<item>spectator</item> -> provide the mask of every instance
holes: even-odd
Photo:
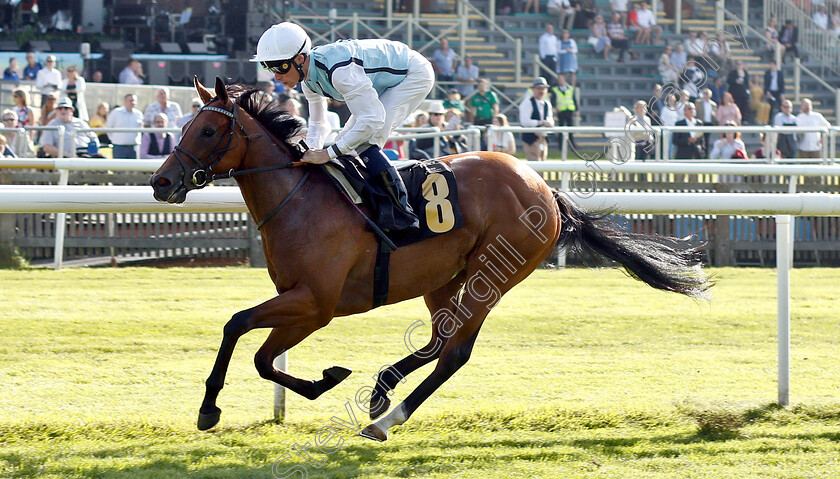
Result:
[[[835,36],[840,36],[840,7],[836,6],[832,9],[832,12],[829,18],[829,28],[831,33]]]
[[[602,16],[601,15],[597,15],[590,29],[591,33],[588,42],[593,45],[596,54],[603,52],[604,60],[609,59],[608,53],[611,48],[610,39],[607,33],[607,29]]]
[[[644,131],[633,131],[632,135],[635,141],[635,159],[643,161],[651,158],[654,146],[655,138],[651,132],[651,120],[647,113],[647,103],[643,100],[639,100],[634,105],[634,112],[633,119],[630,125],[635,128],[642,128]]]
[[[557,76],[557,84],[551,88],[550,95],[553,99],[554,109],[554,113],[556,117],[555,125],[559,126],[574,126],[574,118],[577,108],[574,86],[567,83],[564,73]],[[575,148],[574,138],[572,134],[568,134],[569,141]],[[559,135],[560,148],[562,149],[563,135]]]
[[[43,103],[41,107],[41,111],[38,122],[38,126],[47,126],[51,121],[55,119],[57,112],[55,109],[58,101],[58,97],[57,93],[49,93],[43,97]],[[40,142],[41,131],[37,131],[34,138],[36,142]]]
[[[35,82],[35,86],[43,94],[55,92],[57,91],[62,82],[61,72],[55,67],[56,61],[56,57],[53,55],[48,55],[45,62],[45,67],[38,71]]]
[[[712,99],[719,104],[721,104],[723,95],[726,91],[726,87],[724,81],[721,77],[717,77],[713,82],[710,88],[713,92]]]
[[[454,78],[454,73],[458,63],[456,54],[454,50],[450,49],[448,39],[444,37],[440,41],[440,48],[434,52],[431,61],[437,76],[438,81],[445,82],[452,82]]]
[[[611,12],[619,15],[619,20],[621,25],[627,25],[628,9],[628,0],[610,0]]]
[[[638,44],[641,34],[640,28],[638,22],[638,13],[640,9],[640,3],[634,3],[631,9],[628,14],[627,23],[628,30],[635,35],[634,41]]]
[[[673,136],[676,147],[675,159],[703,159],[705,156],[705,141],[703,133],[694,131],[688,132],[676,132]],[[703,122],[695,117],[696,107],[691,101],[684,106],[684,119],[676,122],[675,126],[685,126],[693,128],[696,126],[703,126]]]
[[[180,117],[176,124],[177,127],[182,129],[188,123],[196,116],[199,110],[203,105],[201,99],[197,97],[193,97],[191,101],[191,107],[190,112]]]
[[[737,158],[744,159],[748,159],[745,145],[741,139],[741,133],[734,131],[727,131],[721,135],[722,138],[716,141],[709,156],[710,159],[722,159],[724,160]],[[733,121],[729,121],[724,126],[734,127],[738,126]]]
[[[713,99],[713,92],[709,87],[702,90],[702,97],[695,103],[697,118],[702,121],[705,126],[714,125],[716,121],[718,104]],[[704,133],[704,144],[707,148],[711,143],[710,141],[711,133]]]
[[[822,158],[822,134],[819,132],[800,133],[799,150],[798,154],[799,158]],[[803,99],[800,106],[800,113],[797,117],[797,125],[803,127],[831,127],[830,123],[825,119],[821,113],[813,111],[812,107],[812,103],[810,99]]]
[[[18,74],[18,61],[16,57],[11,57],[9,61],[9,66],[4,70],[3,77],[4,80],[17,81],[21,80]]]
[[[10,148],[6,136],[0,133],[0,156],[7,157],[15,157],[14,152]]]
[[[525,6],[524,7],[523,14],[528,14],[532,6],[533,8],[533,13],[535,14],[539,14],[539,0],[526,0]]]
[[[574,0],[574,6],[576,13],[573,24],[573,28],[582,30],[589,29],[594,19],[598,13],[594,0]]]
[[[643,1],[637,14],[637,19],[640,30],[642,33],[641,38],[636,42],[640,44],[657,44],[662,34],[662,29],[656,22],[655,16],[650,8],[649,10],[647,3]],[[651,39],[651,34],[655,34],[653,39]]]
[[[71,65],[66,70],[66,78],[60,82],[60,94],[71,99],[75,109],[75,116],[85,121],[89,121],[89,115],[85,100],[86,80],[77,74],[76,67]]]
[[[647,102],[647,111],[649,116],[651,117],[652,125],[657,126],[661,126],[662,124],[660,114],[663,104],[662,96],[663,92],[663,87],[659,84],[655,84],[653,88],[653,95]]]
[[[23,71],[23,80],[35,81],[37,77],[37,74],[43,67],[41,63],[35,61],[35,56],[33,52],[27,52],[26,55],[27,65]]]
[[[64,97],[57,104],[55,118],[46,125],[52,127],[62,126],[65,128],[63,157],[87,157],[94,156],[88,150],[90,143],[94,143],[97,151],[99,146],[97,138],[92,132],[77,132],[77,130],[90,128],[87,122],[73,116],[74,106],[69,98]],[[59,136],[57,130],[44,130],[41,135],[39,145],[44,154],[54,157],[59,157]]]
[[[138,154],[137,147],[140,143],[141,136],[140,130],[143,126],[143,115],[137,107],[137,96],[133,94],[128,94],[124,96],[124,102],[123,106],[113,109],[108,116],[106,122],[106,128],[129,128],[136,129],[138,132],[113,132],[108,135],[113,143],[113,157],[120,159],[133,159],[138,158]]]
[[[494,92],[489,90],[489,80],[482,78],[477,82],[477,90],[473,96],[468,100],[468,107],[472,113],[473,123],[476,125],[487,125],[491,123],[494,116],[499,113],[499,101],[497,96]]]
[[[20,158],[31,158],[35,157],[34,148],[29,135],[15,131],[9,131],[5,133],[11,151],[14,156]],[[7,109],[2,111],[2,124],[3,128],[20,128],[23,126],[19,123],[19,119],[15,111],[11,109]]]
[[[618,63],[624,62],[624,54],[629,52],[630,58],[634,60],[640,58],[631,51],[630,41],[625,34],[624,25],[620,20],[620,14],[616,12],[612,14],[611,22],[607,24],[607,30],[611,45],[614,47],[619,49],[618,59]]]
[[[495,131],[488,133],[488,144],[490,148],[490,151],[507,153],[513,155],[516,153],[516,143],[512,132],[508,131],[502,132],[493,130]],[[493,125],[496,127],[509,127],[507,116],[502,113],[499,113],[493,117]]]
[[[103,73],[99,70],[95,70],[97,71],[94,71],[91,77],[91,82],[96,83],[102,83],[103,81]]]
[[[527,128],[540,127],[554,127],[554,121],[551,107],[546,98],[548,84],[544,77],[536,77],[532,84],[530,98],[525,98],[519,106],[519,115],[520,125]],[[535,133],[523,133],[522,137],[524,150],[528,161],[546,161],[548,152],[548,143],[544,133],[537,132]]]
[[[157,101],[152,103],[145,108],[144,113],[144,121],[147,126],[152,124],[155,117],[158,113],[164,113],[167,117],[167,124],[176,125],[179,119],[182,115],[181,107],[177,103],[170,101],[170,92],[168,88],[165,87],[158,89],[156,96]]]
[[[21,127],[35,126],[37,123],[36,119],[37,115],[29,106],[29,98],[27,92],[21,89],[13,91],[13,101],[14,105],[12,109],[16,114],[19,123]]]
[[[706,55],[708,47],[707,42],[707,36],[705,32],[701,31],[695,34],[695,32],[691,32],[692,39],[687,43],[686,47],[687,53],[689,57],[702,57]]]
[[[659,58],[658,65],[658,69],[662,83],[677,83],[678,73],[680,70],[675,67],[671,62],[671,56],[673,52],[671,45],[666,45],[665,49]]]
[[[743,61],[739,60],[735,64],[735,68],[729,72],[727,82],[728,86],[728,90],[739,109],[742,117],[742,122],[748,123],[752,117],[749,105],[750,103],[749,82],[748,73],[744,67]]]
[[[769,123],[771,105],[766,101],[762,78],[758,75],[753,75],[750,84],[750,107],[754,114],[754,123],[761,125],[765,125]]]
[[[766,142],[766,138],[765,133],[760,133],[760,140],[762,146],[755,150],[753,154],[753,158],[760,159],[768,159],[769,157],[766,151],[767,147]],[[778,148],[775,153],[774,158],[777,159],[783,158],[781,152]]]
[[[558,57],[558,52],[559,40],[555,34],[553,23],[545,23],[545,31],[539,38],[539,53],[541,60],[550,71],[556,73],[558,69],[557,61]]]
[[[665,100],[659,113],[660,121],[662,126],[675,126],[678,120],[678,107],[677,96],[670,93],[665,93]],[[669,131],[663,132],[663,142],[669,145],[673,145],[672,133]],[[672,148],[670,151],[672,156],[675,150]]]
[[[724,125],[729,123],[733,123],[737,126],[742,125],[742,114],[738,105],[734,103],[732,94],[726,91],[722,96],[722,101],[717,110],[717,116],[716,118],[718,125]]]
[[[446,111],[441,102],[436,101],[431,103],[428,112],[428,122],[422,127],[436,127],[443,131],[446,127],[446,123],[444,117]],[[435,158],[434,149],[435,138],[418,138],[416,142],[415,146],[412,150],[412,158],[418,159]],[[439,136],[439,154],[449,154],[445,145],[449,137]]]
[[[130,59],[126,67],[119,73],[119,83],[123,84],[136,85],[143,84],[144,75],[143,74],[142,64],[136,59]]]
[[[824,30],[828,30],[828,17],[825,6],[819,5],[813,15],[813,20],[816,25]]]
[[[558,17],[558,28],[563,29],[569,29],[573,28],[576,11],[570,0],[548,0],[547,7],[548,14]]]
[[[788,19],[780,31],[778,36],[779,40],[785,48],[785,56],[789,51],[794,57],[798,58],[799,56],[797,45],[798,39],[798,27],[794,26],[793,21]]]
[[[719,71],[726,71],[729,67],[729,60],[732,56],[730,46],[723,34],[718,33],[714,41],[709,42],[709,48],[707,58],[710,64],[706,66],[710,76],[717,76]]]
[[[276,90],[276,86],[274,81],[266,81],[260,82],[260,86],[261,86],[264,93],[273,100],[277,100],[279,95]]]
[[[280,108],[300,121],[304,126],[308,125],[308,120],[301,115],[301,105],[300,101],[286,94],[280,96],[277,100]],[[325,117],[328,125],[329,131],[325,133],[325,145],[328,139],[335,140],[333,134],[336,134],[332,130],[334,124],[340,122],[336,113],[334,116],[329,115],[329,110]],[[306,137],[306,133],[300,131],[288,140],[292,143],[298,143]]]
[[[512,15],[514,11],[514,0],[497,0],[496,4],[497,10],[497,15]]]
[[[677,70],[678,74],[684,69],[687,62],[688,57],[685,51],[683,44],[677,43],[674,47],[674,49],[670,56],[670,60],[673,67]]]
[[[778,133],[777,147],[781,152],[781,158],[793,159],[797,157],[799,148],[798,137],[797,133]],[[773,126],[798,126],[798,118],[792,114],[793,106],[791,100],[782,100],[780,107],[780,112],[775,115],[773,122]]]
[[[688,101],[695,102],[700,96],[699,87],[704,84],[706,79],[700,69],[696,65],[695,57],[689,58],[680,78],[682,82],[682,88],[688,92]]]
[[[443,103],[443,107],[448,110],[453,109],[458,111],[460,115],[464,114],[466,110],[464,103],[461,99],[461,93],[456,89],[450,89],[448,93],[448,98]]]
[[[563,30],[558,47],[558,55],[559,66],[558,64],[559,73],[566,75],[570,83],[573,87],[576,83],[576,73],[579,69],[578,62],[578,48],[575,40],[571,38],[568,30]]]
[[[142,134],[140,158],[160,159],[165,158],[175,150],[176,142],[172,134],[167,132],[161,133],[146,132]],[[167,128],[168,124],[168,118],[166,114],[162,113],[157,113],[153,118],[152,128]]]
[[[110,109],[108,103],[103,101],[98,104],[95,113],[90,117],[89,124],[91,128],[105,128],[107,123],[107,119]],[[106,145],[111,143],[106,133],[99,133],[98,138],[101,145]]]
[[[770,60],[775,61],[775,51],[778,45],[780,49],[780,59],[784,57],[786,48],[779,40],[779,30],[775,16],[771,16],[765,29],[765,36],[766,42],[765,46],[766,55]]]
[[[464,64],[458,66],[456,73],[457,81],[462,84],[457,88],[465,99],[467,97],[475,90],[475,85],[480,75],[479,68],[473,63],[473,59],[469,56],[465,56],[464,60]]]

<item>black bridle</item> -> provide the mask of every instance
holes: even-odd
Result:
[[[187,162],[182,155],[186,156],[191,162],[199,167],[192,171],[191,181],[195,189],[201,189],[216,180],[230,178],[247,174],[302,166],[306,163],[298,161],[292,161],[284,164],[261,167],[243,170],[236,170],[232,169],[225,173],[211,174],[212,168],[219,163],[226,153],[238,147],[242,140],[246,141],[246,155],[249,144],[263,135],[257,134],[248,136],[242,124],[237,121],[238,106],[234,101],[232,111],[217,107],[204,106],[197,111],[196,116],[204,111],[217,112],[229,117],[230,121],[225,132],[207,157],[207,165],[196,156],[179,145],[174,148],[175,157],[183,169],[183,176],[185,180],[190,170]],[[265,217],[257,223],[257,230],[261,227],[283,207],[303,185],[311,172],[307,170],[286,198]],[[219,148],[227,136],[227,144],[221,149]],[[232,146],[234,136],[238,137],[239,141]],[[236,133],[237,126],[240,132]]]

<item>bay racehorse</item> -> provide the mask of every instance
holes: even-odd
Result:
[[[236,342],[242,335],[256,328],[272,328],[268,337],[254,357],[258,374],[312,400],[348,377],[350,370],[340,367],[325,369],[321,380],[302,380],[274,368],[272,360],[336,318],[371,310],[377,240],[358,213],[330,182],[321,168],[300,163],[301,152],[288,141],[301,127],[298,120],[284,113],[264,93],[235,85],[228,86],[217,77],[214,93],[195,80],[196,88],[205,105],[185,128],[180,143],[150,180],[156,200],[183,203],[188,192],[218,178],[234,176],[250,212],[260,228],[268,271],[279,295],[261,304],[233,315],[223,328],[223,337],[199,412],[198,429],[206,430],[218,423],[221,411],[216,404]],[[559,243],[620,264],[632,276],[656,288],[702,298],[712,283],[700,267],[699,251],[675,241],[617,230],[604,215],[587,212],[546,184],[542,177],[512,155],[490,152],[474,152],[441,158],[455,172],[464,226],[393,252],[387,304],[395,303],[422,295],[432,316],[432,335],[428,344],[379,373],[370,401],[370,418],[377,420],[361,431],[361,435],[378,440],[387,440],[390,426],[401,424],[469,359],[476,338],[489,311],[505,293],[535,270]],[[438,361],[432,373],[387,415],[392,391],[399,379],[433,360]],[[430,199],[432,216],[445,209],[445,192]]]

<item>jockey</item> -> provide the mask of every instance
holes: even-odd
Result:
[[[430,62],[422,55],[400,42],[379,39],[345,40],[312,48],[310,38],[298,24],[284,22],[271,26],[261,37],[257,46],[257,52],[251,61],[258,62],[288,88],[293,90],[300,82],[309,106],[309,128],[305,142],[313,149],[306,151],[302,160],[309,163],[322,164],[339,155],[355,155],[363,160],[368,171],[378,180],[397,205],[392,218],[381,218],[385,230],[419,229],[419,222],[408,202],[406,189],[401,178],[381,149],[393,131],[415,110],[431,91],[434,83],[434,72]],[[345,101],[352,115],[331,146],[324,148],[324,141],[331,128],[327,120],[327,98]]]

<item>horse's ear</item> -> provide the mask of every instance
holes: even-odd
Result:
[[[205,105],[211,100],[213,96],[212,92],[207,89],[199,80],[197,76],[194,76],[194,85],[196,89],[199,96]]]
[[[228,101],[228,95],[224,81],[218,76],[216,79],[215,89],[216,97],[220,100],[222,104],[226,104]]]

